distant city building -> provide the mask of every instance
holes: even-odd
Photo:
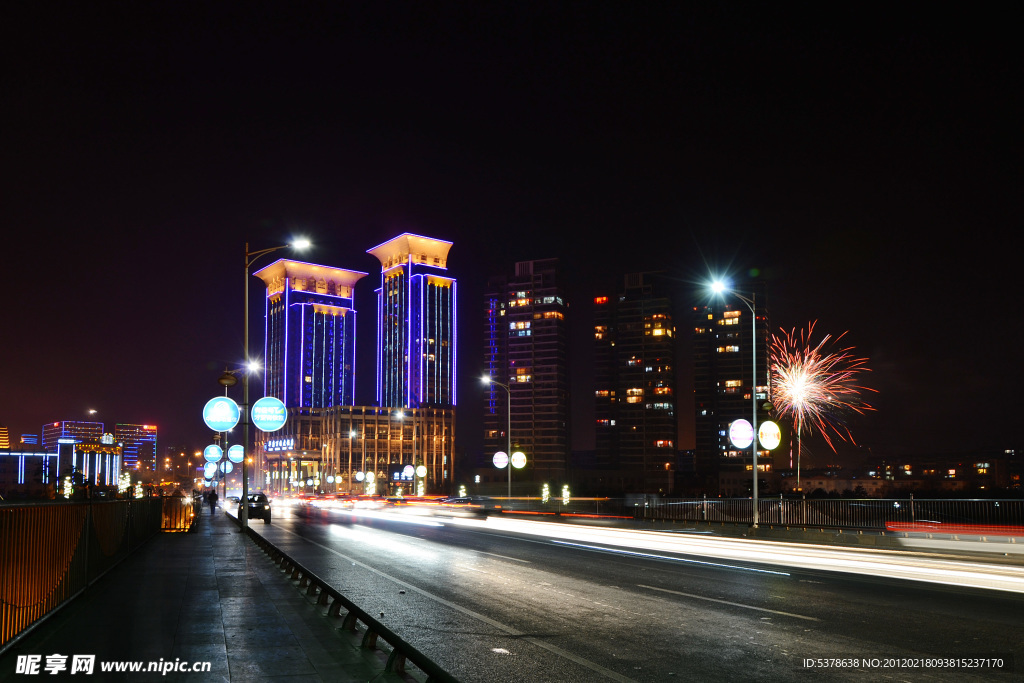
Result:
[[[484,404],[484,450],[488,461],[495,452],[508,450],[510,433],[512,451],[521,450],[527,457],[527,467],[513,472],[513,482],[545,482],[557,488],[568,482],[570,393],[569,388],[569,352],[568,303],[565,296],[564,277],[556,258],[515,263],[514,274],[491,277],[488,283],[485,298],[484,368],[487,376],[509,389],[493,384],[482,388]],[[494,470],[494,480],[503,482],[508,473],[504,470]],[[511,417],[508,402],[511,397]]]
[[[24,445],[38,445],[39,439],[38,434],[22,434],[20,438],[20,443]]]
[[[104,488],[109,490],[117,485],[121,470],[121,448],[114,444],[109,434],[106,439],[97,442],[77,441],[71,437],[65,437],[51,450],[29,447],[14,449],[0,449],[0,496],[7,500],[20,499],[51,499],[61,493],[63,481],[68,478],[85,496],[90,489]]]
[[[738,449],[729,440],[729,426],[738,419],[751,420],[754,411],[752,391],[756,391],[758,403],[758,425],[770,418],[763,406],[769,397],[767,344],[768,330],[766,299],[762,285],[744,295],[753,300],[756,313],[756,340],[751,340],[754,333],[750,308],[743,302],[728,297],[693,308],[693,346],[696,447],[695,452],[695,466],[700,486],[708,493],[717,493],[722,471],[737,471],[749,473],[748,495],[753,482],[750,447]],[[771,452],[758,449],[758,470],[766,474],[772,470]],[[756,359],[756,388],[752,387]],[[756,342],[756,358],[751,357]]]
[[[350,404],[354,401],[356,326],[356,311],[354,305],[354,285],[365,273],[320,265],[282,259],[254,273],[266,284],[265,335],[265,395],[279,398],[287,407],[318,408]],[[259,392],[250,387],[251,400],[259,399]]]
[[[59,470],[59,457],[56,449],[52,452],[22,448],[17,449],[0,449],[0,499],[8,501],[24,498],[52,498],[55,493]]]
[[[452,242],[405,233],[366,251],[379,259],[382,267],[380,286],[377,290],[377,403],[383,407],[419,408],[424,407],[453,407],[456,402],[456,280],[447,276],[447,258]]]
[[[116,443],[107,435],[100,441],[73,444],[70,465],[78,480],[74,483],[81,483],[96,487],[117,487],[124,460],[124,450],[121,443]],[[67,457],[62,457],[62,476],[67,475],[69,471],[65,464]],[[145,459],[140,459],[140,469],[146,468],[152,469]],[[139,445],[139,452],[144,454],[148,449],[147,444]],[[153,445],[155,449],[155,427],[153,427]]]
[[[0,449],[10,449],[11,446],[10,441],[9,431],[7,426],[0,425]]]
[[[279,493],[335,492],[353,494],[415,495],[420,493],[450,495],[454,464],[454,438],[455,410],[451,408],[431,408],[409,409],[362,406],[338,406],[326,409],[289,410],[288,420],[280,431],[268,434],[260,446],[267,459],[267,468],[256,486]]]
[[[594,358],[596,436],[595,466],[604,473],[600,488],[605,493],[672,493],[679,441],[676,387],[678,341],[673,318],[674,306],[673,289],[660,273],[633,273],[625,276],[622,287],[612,287],[595,297]]]
[[[112,439],[98,439],[94,441],[110,444],[119,444],[122,450],[123,458],[122,466],[128,471],[155,471],[156,467],[157,443],[158,428],[153,425],[142,425],[122,423],[116,423]]]
[[[45,451],[56,452],[57,446],[61,439],[73,439],[76,443],[91,442],[99,442],[104,432],[104,424],[99,422],[73,421],[56,421],[42,426],[42,446]]]

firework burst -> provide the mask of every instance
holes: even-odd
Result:
[[[795,330],[772,337],[769,353],[772,401],[780,418],[793,419],[799,445],[801,432],[805,427],[810,435],[816,427],[835,453],[834,437],[856,443],[846,423],[846,418],[852,413],[860,414],[874,409],[863,400],[863,391],[876,391],[859,383],[859,375],[870,370],[866,367],[867,359],[854,356],[852,347],[832,349],[838,346],[845,333],[834,339],[828,334],[815,345],[812,340],[815,323],[811,323],[797,334]]]

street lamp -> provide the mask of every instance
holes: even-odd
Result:
[[[730,289],[721,281],[715,281],[712,285],[713,292],[717,294],[730,293],[743,302],[751,310],[752,330],[752,388],[752,455],[753,477],[752,491],[753,511],[752,524],[755,529],[758,525],[759,520],[758,509],[758,467],[757,463],[758,437],[757,411],[758,407],[757,396],[757,375],[756,352],[757,332],[756,327],[755,294],[751,293],[750,299]]]
[[[511,395],[510,386],[496,381],[488,375],[482,375],[481,380],[482,384],[496,385],[501,387],[506,391],[508,400],[507,402],[508,410],[508,428],[507,432],[508,444],[507,451],[508,461],[506,464],[508,471],[508,504],[511,508],[511,476],[512,464],[511,459],[512,455],[511,442]]]
[[[248,460],[244,455],[248,451],[249,441],[250,408],[249,399],[249,385],[248,376],[253,367],[249,355],[249,269],[256,259],[263,255],[286,248],[301,250],[310,247],[310,242],[305,239],[298,239],[289,244],[250,252],[248,242],[245,243],[244,262],[244,318],[243,348],[244,361],[247,366],[247,371],[243,375],[243,402],[246,412],[246,417],[243,430],[242,489],[241,501],[247,501],[248,491]],[[244,504],[240,506],[238,517],[241,530],[247,526],[248,518],[248,506]]]

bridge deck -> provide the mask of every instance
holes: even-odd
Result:
[[[158,535],[100,579],[76,599],[13,644],[0,660],[0,680],[14,679],[20,657],[22,667],[28,661],[24,656],[38,656],[38,675],[46,677],[49,656],[61,656],[50,661],[65,667],[60,673],[71,675],[74,655],[94,655],[94,675],[103,680],[140,681],[242,681],[265,680],[324,681],[411,680],[395,674],[383,674],[382,653],[360,649],[357,640],[337,630],[339,620],[327,618],[252,541],[239,532],[236,523],[219,508],[213,517],[206,508],[193,533]],[[102,673],[103,663],[141,662],[144,670],[154,661],[161,670],[139,673]],[[209,673],[184,672],[183,666],[209,662]]]

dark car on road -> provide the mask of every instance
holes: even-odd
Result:
[[[270,524],[272,515],[271,502],[267,496],[263,493],[248,494],[248,519],[262,518],[265,523]],[[241,512],[241,502],[239,502],[239,512]]]

